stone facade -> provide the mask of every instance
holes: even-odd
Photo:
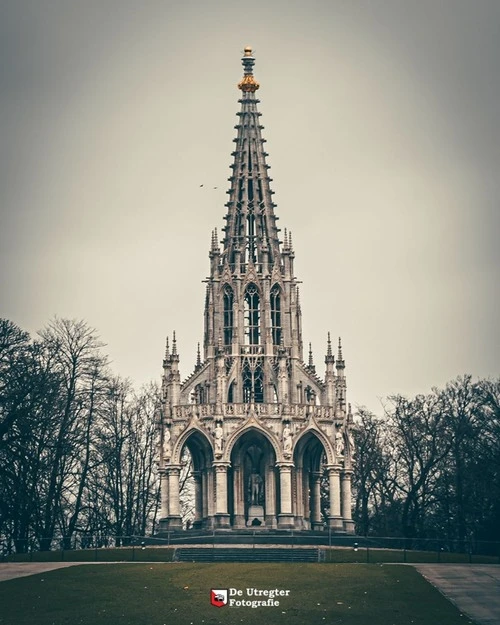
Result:
[[[195,528],[230,528],[321,529],[328,526],[336,531],[353,533],[354,528],[351,516],[351,476],[354,452],[351,409],[346,403],[345,365],[339,338],[337,358],[333,354],[329,333],[325,359],[326,369],[324,379],[317,374],[310,349],[307,364],[304,360],[298,280],[294,276],[294,255],[291,232],[280,239],[261,130],[256,94],[259,86],[253,75],[254,58],[251,49],[246,47],[243,59],[244,77],[238,86],[242,92],[228,202],[221,249],[216,230],[212,233],[210,272],[206,287],[203,354],[198,357],[194,372],[181,384],[175,335],[170,353],[168,342],[163,367],[163,407],[159,464],[162,492],[160,530],[182,529],[179,500],[179,480],[182,451],[186,445],[192,455],[194,472]],[[327,484],[329,507],[321,511],[321,493]]]

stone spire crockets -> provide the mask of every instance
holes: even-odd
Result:
[[[244,75],[238,86],[242,93],[238,124],[235,126],[238,135],[234,140],[236,145],[232,155],[234,159],[231,165],[232,173],[229,179],[231,184],[228,194],[225,234],[223,241],[223,258],[233,270],[237,258],[244,265],[250,263],[279,262],[279,247],[278,230],[274,213],[273,192],[270,187],[271,179],[268,174],[269,166],[266,162],[267,153],[264,149],[265,140],[261,133],[263,127],[260,123],[261,113],[256,109],[259,101],[256,97],[256,92],[259,86],[253,75],[254,59],[251,48],[247,46],[242,59]]]

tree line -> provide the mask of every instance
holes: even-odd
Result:
[[[110,544],[108,537],[114,537],[114,544],[123,544],[127,537],[149,535],[155,532],[160,507],[160,494],[157,470],[158,421],[162,408],[160,387],[154,382],[136,391],[130,382],[113,374],[97,333],[84,322],[55,318],[33,338],[10,320],[0,319],[0,541],[7,551]],[[356,455],[354,473],[354,516],[358,533],[366,535],[488,540],[500,540],[500,380],[472,380],[471,376],[462,376],[441,389],[409,399],[399,395],[387,398],[381,417],[360,407],[355,420]],[[191,461],[187,450],[183,458],[181,510],[186,523],[193,515],[193,499],[190,474]]]
[[[55,318],[34,339],[12,322],[4,319],[0,320],[0,535],[5,549],[21,551],[32,548],[45,550],[60,544],[68,548],[76,543],[84,546],[87,539],[105,544],[108,536],[144,535],[153,531],[159,508],[159,488],[155,462],[157,433],[156,422],[161,407],[158,385],[152,384],[136,392],[130,382],[112,374],[97,333],[84,322]]]
[[[383,417],[378,417],[364,408],[358,410],[356,433],[357,446],[354,478],[355,492],[355,517],[359,534],[416,538],[441,538],[460,541],[500,540],[500,380],[474,380],[466,374],[447,384],[444,389],[434,389],[428,394],[409,399],[400,395],[389,397],[385,402]]]

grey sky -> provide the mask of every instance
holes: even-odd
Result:
[[[138,383],[160,376],[165,336],[177,329],[183,377],[192,371],[197,341],[202,341],[203,279],[207,274],[210,230],[222,226],[238,101],[242,48],[249,43],[255,49],[257,78],[280,226],[293,230],[296,274],[302,281],[304,341],[312,341],[317,367],[322,372],[327,331],[343,337],[350,401],[378,410],[378,397],[397,392],[420,393],[468,371],[475,376],[499,375],[500,334],[498,330],[500,199],[500,4],[497,0],[266,2],[173,2],[117,0],[0,0],[0,294],[0,313],[33,333],[54,315],[86,319],[106,341],[114,370]]]

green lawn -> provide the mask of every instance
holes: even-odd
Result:
[[[374,564],[197,564],[185,563],[82,565],[0,583],[0,625],[201,625],[229,624],[265,625],[465,625],[471,622],[418,574],[412,567]],[[212,607],[209,601],[210,588],[232,588],[245,590],[249,587],[264,589],[278,588],[290,590],[290,597],[280,597],[279,607],[251,608]]]

